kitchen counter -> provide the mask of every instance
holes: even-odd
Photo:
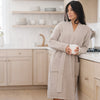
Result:
[[[0,47],[0,49],[52,49],[49,47],[44,47],[32,46],[20,46],[8,45],[4,45],[6,46]]]
[[[100,52],[88,52],[85,54],[81,54],[79,57],[83,59],[90,60],[91,61],[100,62]],[[1,50],[6,49],[43,49],[52,50],[52,48],[48,47],[42,47],[32,46],[34,47],[30,46],[20,46],[22,47],[18,46],[10,45],[6,45],[2,47],[0,47]]]
[[[84,59],[96,62],[99,62],[100,64],[100,52],[88,52],[85,54],[81,54],[79,57]]]

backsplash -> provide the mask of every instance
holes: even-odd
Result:
[[[24,28],[20,27],[13,27],[13,25],[16,25],[19,20],[19,19],[26,18],[27,22],[30,23],[29,21],[35,19],[33,20],[37,20],[36,21],[37,26],[38,24],[39,19],[44,19],[46,23],[46,24],[51,25],[54,20],[57,20],[59,22],[63,20],[63,14],[14,14],[11,12],[16,11],[30,11],[34,8],[31,7],[38,6],[39,6],[43,8],[44,7],[54,7],[58,9],[60,6],[64,5],[64,2],[62,1],[48,1],[50,0],[46,1],[30,1],[26,0],[28,1],[20,0],[7,0],[6,5],[6,14],[5,12],[6,18],[4,24],[5,24],[4,28],[6,29],[5,34],[6,32],[5,37],[6,39],[5,43],[8,44],[16,46],[27,46],[25,47],[29,46],[33,46],[35,42],[41,41],[42,43],[41,37],[40,39],[39,34],[44,34],[44,35],[46,39],[46,43],[47,43],[49,36],[50,38],[51,32],[53,29],[54,28],[46,27],[42,27],[44,28],[38,27],[22,27]]]

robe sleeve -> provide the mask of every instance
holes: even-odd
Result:
[[[84,41],[81,47],[80,48],[79,54],[78,55],[82,54],[87,52],[89,46],[89,42],[92,37],[93,33],[94,34],[92,30],[89,28],[89,30],[88,30],[86,35],[84,39]]]
[[[60,41],[58,40],[60,36],[62,31],[62,27],[61,23],[60,23],[56,25],[50,37],[48,42],[48,46],[54,49],[59,50],[63,52],[67,52],[65,51],[67,46],[68,46],[68,44]]]

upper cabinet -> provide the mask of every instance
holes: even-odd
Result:
[[[97,22],[98,8],[98,0],[79,0],[82,4],[83,6],[86,18],[86,22],[89,23],[93,23]],[[66,4],[70,1],[72,0],[64,0],[64,6],[66,6]]]
[[[80,1],[82,4],[83,5],[86,17],[86,21],[89,23],[93,23],[97,22],[97,18],[98,12],[97,14],[98,10],[98,0],[80,0]]]

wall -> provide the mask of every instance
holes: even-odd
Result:
[[[98,0],[98,22],[100,22],[100,0]]]
[[[12,14],[12,11],[17,10],[21,10],[21,11],[25,10],[29,10],[28,11],[32,9],[32,7],[36,6],[47,7],[54,7],[58,8],[60,5],[64,5],[63,1],[39,1],[35,0],[37,1],[31,0],[27,1],[21,0],[4,0],[4,5],[5,3],[4,9],[5,7],[4,14],[5,17],[3,18],[5,19],[4,23],[5,35],[5,43],[8,44],[21,47],[22,46],[26,47],[31,46],[33,46],[34,42],[38,40],[39,41],[38,39],[41,39],[42,42],[42,40],[39,36],[40,33],[44,34],[46,38],[46,43],[48,39],[51,34],[51,30],[52,32],[53,28],[17,28],[11,27],[16,24],[17,21],[21,18],[27,18],[27,20],[32,19],[36,19],[37,21],[42,18],[46,18],[44,19],[49,22],[49,23],[54,20],[58,20],[59,22],[63,20],[63,14],[58,15],[46,14],[45,15],[41,14],[33,15],[35,14]]]

